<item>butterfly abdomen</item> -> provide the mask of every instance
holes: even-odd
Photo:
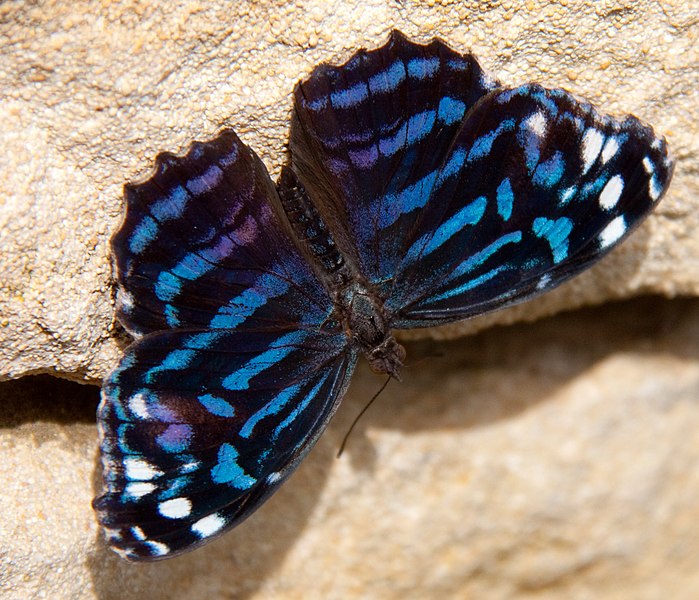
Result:
[[[330,291],[343,289],[349,285],[353,279],[352,273],[336,244],[330,231],[316,208],[311,202],[305,189],[298,179],[295,173],[289,168],[283,168],[277,188],[283,209],[294,232],[302,246],[313,256],[321,270],[319,274],[328,287]]]

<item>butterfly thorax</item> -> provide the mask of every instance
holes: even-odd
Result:
[[[405,354],[405,350],[390,333],[390,328],[382,299],[369,287],[359,282],[355,282],[343,290],[335,302],[336,311],[340,314],[346,333],[354,345],[358,346],[367,359],[371,368],[375,372],[390,375],[399,380]]]
[[[398,379],[405,355],[405,350],[390,333],[390,328],[383,300],[376,291],[345,258],[335,242],[332,234],[295,173],[286,167],[282,172],[277,188],[282,207],[301,249],[309,256],[318,276],[326,288],[333,302],[335,316],[341,324],[352,345],[360,350],[366,357],[372,370],[377,373],[388,374]]]

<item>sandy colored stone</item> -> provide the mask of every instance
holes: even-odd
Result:
[[[377,47],[394,27],[423,42],[438,34],[460,51],[472,50],[490,73],[513,85],[529,81],[567,88],[598,103],[606,112],[633,112],[667,136],[678,162],[670,194],[640,231],[599,267],[551,295],[514,309],[430,333],[447,337],[608,300],[652,292],[670,296],[699,292],[699,208],[697,107],[698,103],[696,6],[681,0],[657,2],[569,1],[404,3],[382,0],[363,2],[199,2],[46,2],[37,5],[25,0],[0,4],[0,212],[0,379],[51,371],[76,380],[97,381],[114,365],[119,352],[113,336],[108,239],[120,222],[123,182],[147,176],[159,150],[183,151],[192,140],[211,138],[222,126],[232,126],[259,153],[274,175],[283,161],[293,84],[321,61],[344,61],[360,46]]]
[[[98,388],[41,378],[0,383],[0,595],[4,598],[309,598],[502,597],[639,599],[696,598],[699,590],[699,434],[699,304],[695,301],[643,300],[492,331],[443,346],[411,346],[411,360],[441,349],[447,354],[406,370],[404,385],[392,385],[360,425],[344,458],[332,458],[352,419],[381,383],[362,366],[335,421],[294,477],[263,508],[237,530],[197,552],[157,565],[131,566],[104,547],[89,502],[100,486],[94,415]],[[119,352],[113,333],[108,240],[120,220],[122,183],[147,176],[158,150],[183,151],[192,140],[212,137],[222,126],[233,126],[275,174],[283,161],[293,84],[321,61],[345,61],[358,47],[382,45],[393,26],[424,42],[438,34],[458,50],[473,50],[488,71],[512,86],[529,80],[566,88],[616,114],[633,112],[666,136],[678,161],[670,193],[647,223],[623,247],[590,272],[535,302],[433,333],[450,336],[642,293],[697,295],[699,288],[698,111],[696,6],[685,1],[437,2],[223,2],[50,2],[0,2],[0,379],[50,371],[76,380],[97,381],[115,363]]]
[[[460,341],[411,345],[410,358],[443,353],[407,370],[403,384],[391,384],[359,425],[343,458],[333,458],[350,422],[382,382],[362,365],[335,420],[300,468],[272,499],[239,528],[195,552],[164,562],[144,566],[127,564],[103,545],[89,502],[99,484],[93,415],[98,389],[41,377],[0,384],[0,507],[0,596],[8,600],[44,597],[58,600],[144,598],[156,600],[220,598],[278,599],[301,598],[479,598],[691,600],[699,596],[699,301],[654,299],[637,300],[555,317],[533,324],[494,329]]]

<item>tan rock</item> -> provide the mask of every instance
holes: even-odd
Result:
[[[108,239],[120,221],[122,183],[147,175],[159,150],[183,151],[191,140],[210,138],[224,125],[233,126],[276,174],[283,159],[293,84],[321,61],[343,61],[360,46],[379,46],[394,26],[423,41],[439,34],[458,50],[473,50],[487,70],[510,85],[535,80],[550,86],[562,86],[590,99],[609,112],[634,112],[666,135],[678,161],[674,182],[664,203],[634,237],[593,271],[547,297],[514,309],[430,333],[450,337],[498,323],[510,323],[602,301],[650,292],[666,295],[696,294],[699,289],[699,185],[697,181],[697,32],[692,5],[678,1],[628,3],[573,0],[553,4],[543,1],[488,3],[477,2],[405,4],[399,2],[327,3],[317,0],[293,4],[279,0],[261,3],[187,2],[172,7],[156,2],[9,3],[0,7],[0,128],[3,144],[0,168],[0,378],[17,377],[26,373],[53,372],[78,380],[98,381],[115,362],[119,351],[109,327],[112,320]]]
[[[699,474],[699,303],[655,298],[559,316],[539,323],[492,330],[448,345],[411,345],[410,362],[439,349],[447,354],[406,370],[404,385],[392,384],[362,421],[342,460],[332,458],[352,419],[381,383],[362,366],[335,421],[294,477],[265,506],[238,529],[194,553],[155,565],[129,566],[105,547],[89,504],[100,485],[94,417],[98,389],[42,377],[0,384],[0,595],[11,600],[30,598],[359,598],[697,598],[699,587]],[[342,62],[360,46],[377,47],[394,26],[423,42],[438,34],[458,50],[472,50],[489,72],[512,85],[530,81],[567,88],[612,113],[633,112],[666,136],[678,162],[671,190],[654,215],[625,245],[588,273],[539,300],[430,334],[446,337],[644,293],[696,295],[699,288],[698,48],[695,6],[679,0],[630,2],[585,0],[507,2],[340,2],[129,2],[19,2],[0,5],[0,379],[47,372],[95,383],[115,362],[120,352],[112,330],[108,239],[120,221],[122,183],[148,175],[158,150],[183,151],[191,140],[212,137],[222,126],[233,126],[275,174],[283,161],[293,84],[321,61]]]
[[[382,382],[362,366],[338,415],[300,469],[269,502],[240,527],[199,550],[165,562],[145,566],[126,563],[105,547],[89,505],[98,485],[95,427],[91,421],[98,390],[44,377],[0,384],[0,507],[0,584],[3,598],[150,598],[154,600],[221,598],[509,598],[694,599],[699,591],[699,356],[699,301],[637,300],[555,317],[536,324],[494,329],[471,338],[430,347],[430,343],[410,346],[413,361],[438,349],[445,353],[406,371],[404,384],[391,384],[360,423],[340,461],[333,457],[351,421]]]

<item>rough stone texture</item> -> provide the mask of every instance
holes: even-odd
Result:
[[[0,595],[8,600],[82,598],[216,599],[265,598],[481,598],[691,600],[699,593],[699,300],[664,300],[647,298],[558,316],[537,323],[493,329],[466,340],[410,347],[413,360],[440,350],[444,353],[406,371],[404,384],[391,384],[358,426],[342,459],[333,457],[352,419],[382,382],[362,366],[336,419],[296,473],[266,505],[237,529],[198,551],[164,562],[147,566],[126,564],[104,546],[88,503],[99,485],[93,415],[98,389],[43,377],[0,384],[0,507]]]
[[[0,379],[47,371],[78,380],[97,381],[114,364],[119,352],[110,328],[112,317],[108,239],[120,220],[122,183],[148,175],[158,150],[183,150],[191,140],[211,137],[224,125],[234,126],[275,173],[283,160],[293,84],[320,61],[343,61],[360,46],[376,47],[394,26],[424,42],[436,34],[460,50],[472,49],[491,73],[512,84],[536,80],[550,86],[563,86],[613,112],[633,112],[665,134],[678,160],[674,184],[658,211],[628,243],[596,269],[549,296],[517,308],[431,333],[448,336],[640,293],[695,294],[699,291],[699,229],[697,44],[696,7],[684,1],[532,0],[525,2],[397,2],[385,0],[328,3],[323,0],[247,2],[202,1],[156,2],[33,2],[17,0],[0,3],[0,127],[3,150],[0,157]]]
[[[412,362],[441,350],[446,355],[406,369],[404,385],[392,384],[363,420],[341,461],[332,458],[350,422],[381,383],[361,366],[340,412],[298,473],[242,527],[197,552],[156,565],[131,566],[105,548],[88,502],[100,487],[94,419],[98,388],[42,377],[0,383],[0,595],[11,600],[38,597],[61,598],[400,598],[404,597],[694,599],[699,593],[699,300],[644,299],[559,316],[535,324],[498,328],[444,346],[425,341],[409,349]],[[531,0],[524,2],[437,2],[351,1],[147,2],[37,2],[5,0],[0,11],[0,379],[45,372],[95,383],[115,363],[119,350],[113,331],[107,240],[120,221],[122,183],[147,176],[158,150],[183,151],[191,140],[212,137],[222,126],[233,126],[275,174],[283,161],[292,85],[321,61],[344,61],[358,46],[379,46],[394,26],[423,42],[438,34],[459,50],[472,49],[490,72],[511,85],[534,80],[588,97],[608,112],[633,112],[667,136],[678,162],[670,193],[644,227],[599,266],[541,300],[431,334],[445,337],[649,292],[669,296],[699,292],[698,57],[696,6],[683,1]]]

